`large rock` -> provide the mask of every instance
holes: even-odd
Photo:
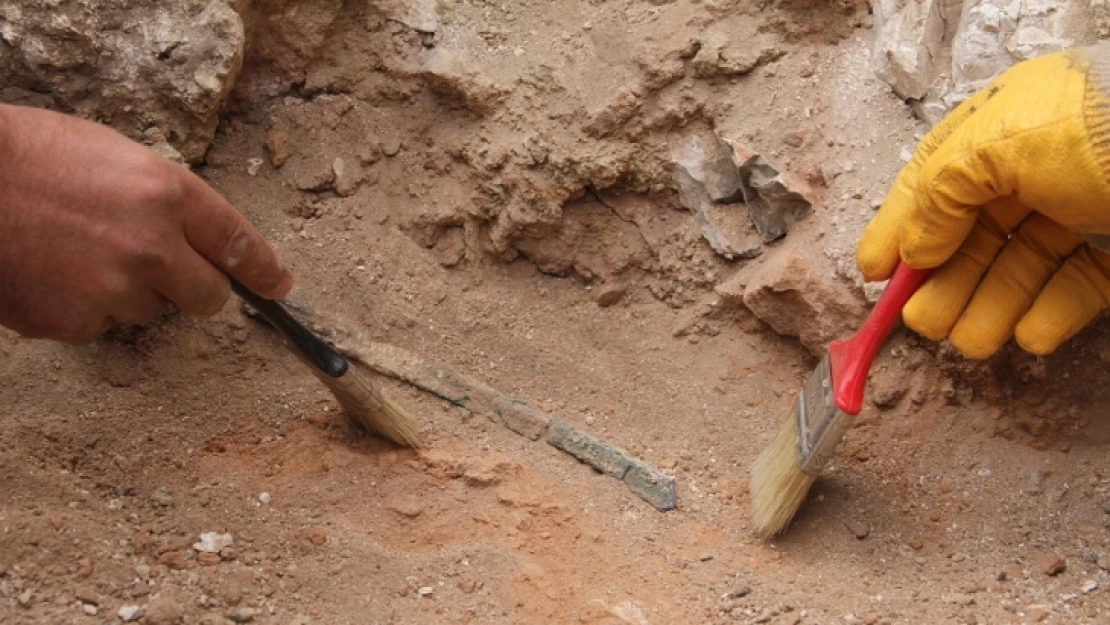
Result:
[[[243,23],[229,0],[10,0],[0,5],[0,101],[42,106],[107,123],[129,136],[152,146],[168,156],[196,163],[203,156],[215,133],[220,110],[241,67],[245,40]]]
[[[952,75],[957,90],[966,91],[979,89],[1011,65],[1014,61],[1002,43],[1010,38],[1017,28],[1021,4],[1012,0],[982,0],[964,3],[956,37],[952,45]]]
[[[946,26],[941,13],[942,0],[873,0],[876,37],[874,51],[875,70],[877,75],[892,86],[895,92],[903,98],[920,99],[926,94],[937,74],[936,60],[940,55]]]
[[[1015,63],[1047,53],[1065,49],[1107,36],[1105,3],[1070,3],[1051,0],[871,0],[877,21],[874,53],[875,72],[900,96],[912,101],[919,116],[929,123],[936,123],[956,106],[982,88]]]
[[[822,354],[830,340],[847,336],[854,332],[866,315],[866,309],[862,301],[843,284],[833,278],[830,271],[824,271],[803,253],[806,241],[778,249],[748,281],[743,296],[743,304],[779,334],[798,338],[802,345],[816,355]]]

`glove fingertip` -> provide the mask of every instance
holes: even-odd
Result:
[[[1058,328],[1046,327],[1037,317],[1028,315],[1017,326],[1014,337],[1016,342],[1024,351],[1037,356],[1047,356],[1054,352],[1069,336]]]
[[[919,297],[915,294],[903,309],[902,313],[903,321],[908,328],[923,337],[931,341],[940,341],[947,337],[950,325],[940,320],[930,306],[924,305]]]
[[[857,245],[856,254],[856,263],[866,282],[874,282],[889,279],[898,263],[898,252],[896,242],[882,239],[866,233]]]
[[[992,333],[986,332],[981,329],[963,327],[958,323],[948,338],[953,347],[969,360],[985,360],[997,352],[1008,337],[1003,336],[1000,344],[998,333]]]

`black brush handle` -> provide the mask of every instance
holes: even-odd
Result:
[[[278,331],[282,333],[300,355],[311,364],[332,378],[337,378],[345,374],[349,365],[346,358],[302,325],[294,318],[276,301],[262,297],[250,290],[233,278],[229,277],[232,290],[270,322]]]

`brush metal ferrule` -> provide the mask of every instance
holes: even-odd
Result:
[[[798,397],[794,412],[797,420],[798,442],[798,463],[801,470],[812,475],[818,475],[835,453],[836,448],[852,424],[852,418],[838,409],[834,400],[829,358],[826,354],[811,375]]]

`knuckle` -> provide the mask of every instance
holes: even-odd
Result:
[[[136,202],[144,206],[166,207],[175,205],[180,202],[184,194],[184,184],[180,173],[173,164],[157,155],[144,156],[135,169],[135,179],[132,184],[132,192]]]
[[[120,236],[116,243],[117,249],[122,255],[124,264],[132,270],[144,274],[160,273],[168,269],[172,263],[170,247],[160,233],[149,230],[128,233]]]

